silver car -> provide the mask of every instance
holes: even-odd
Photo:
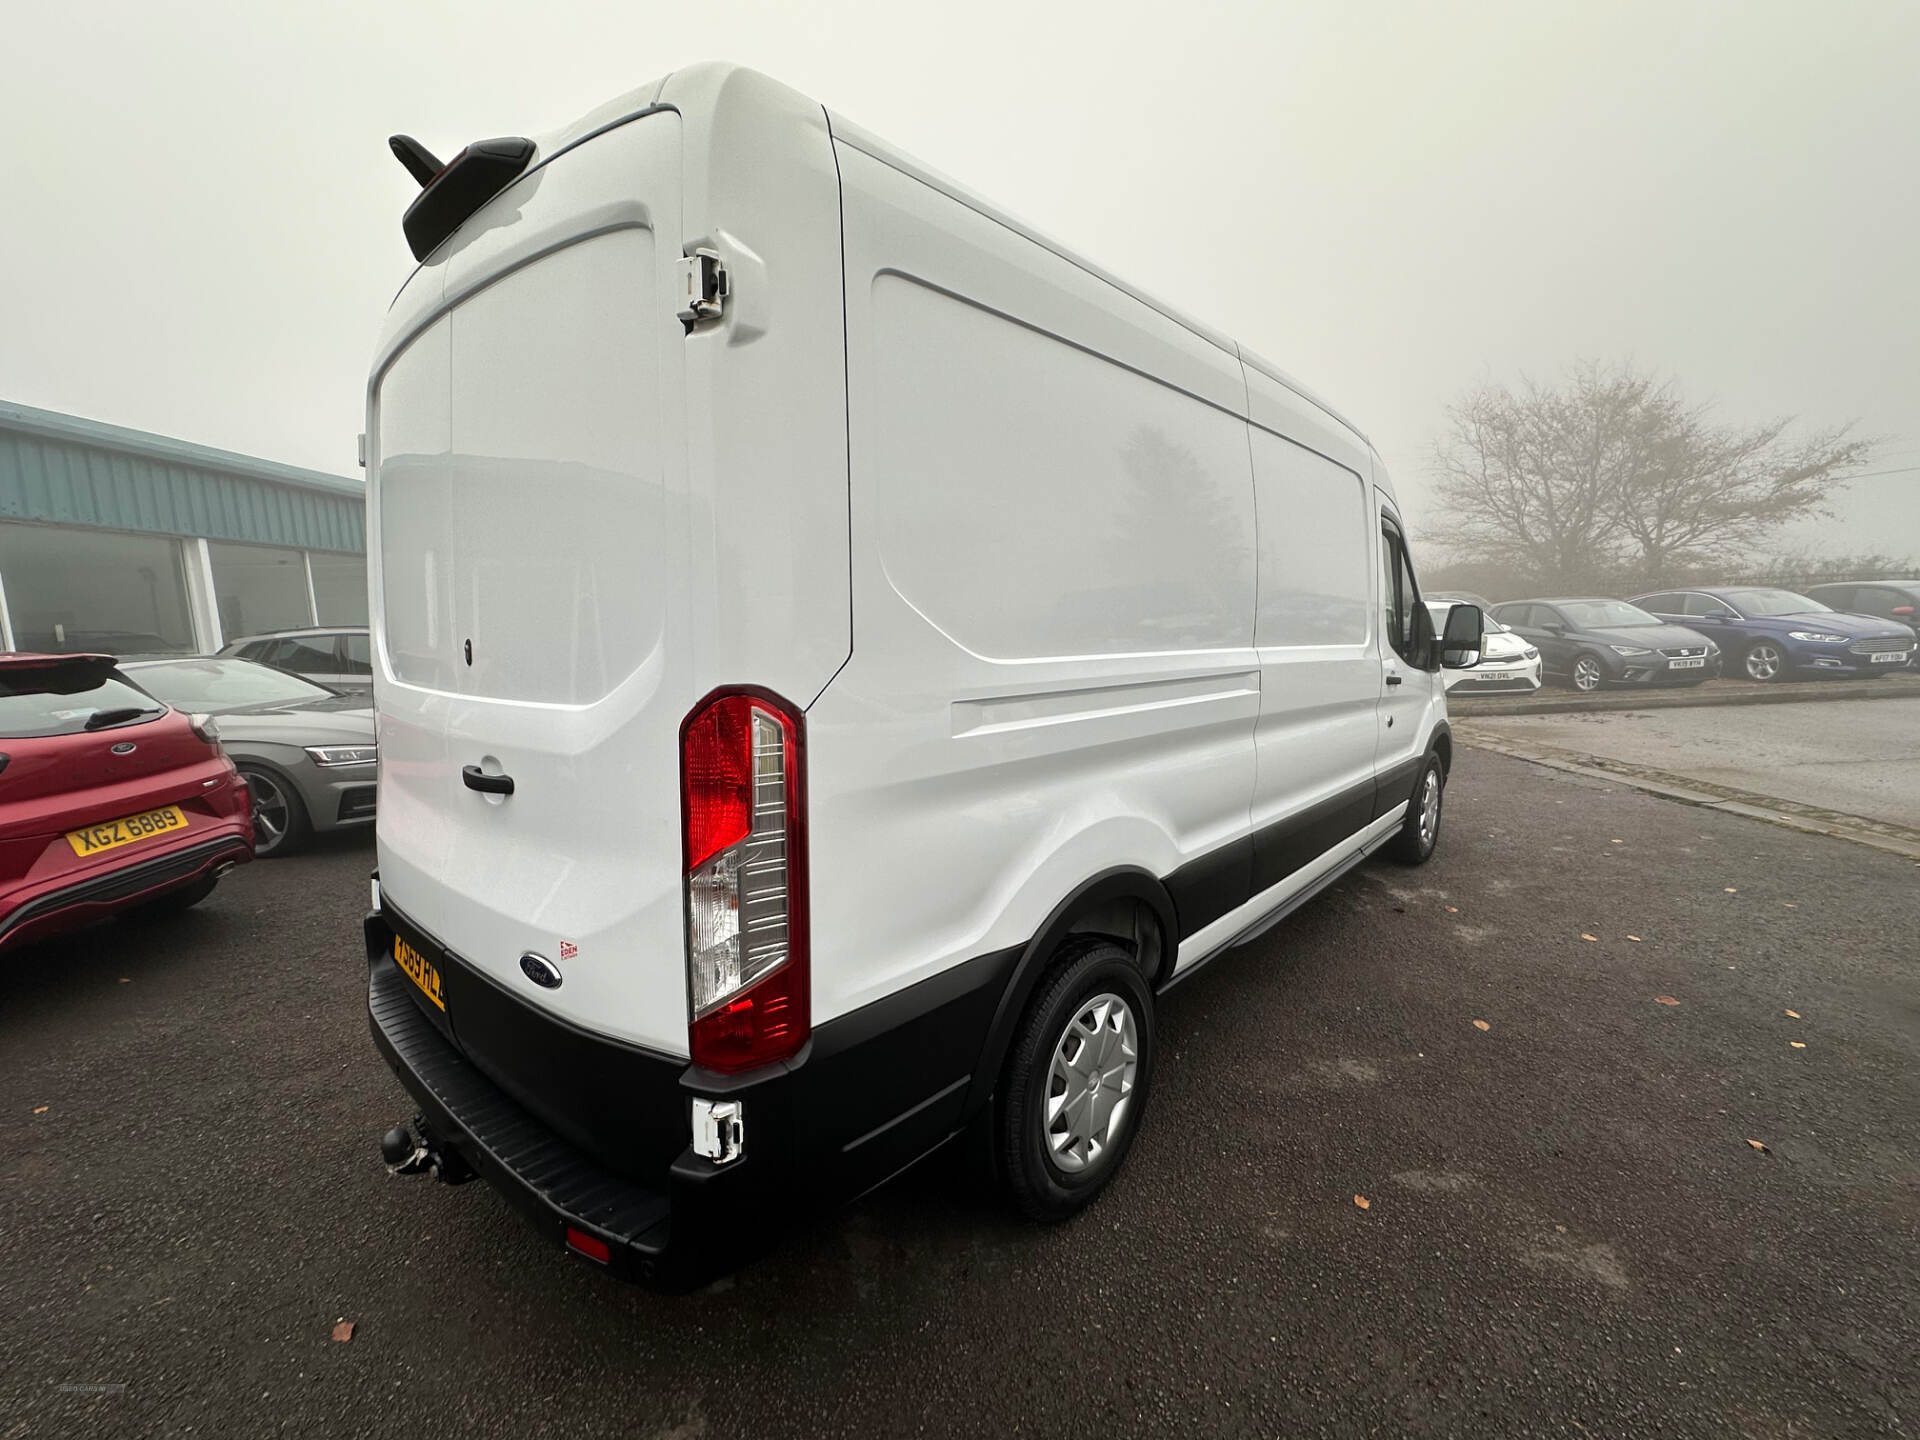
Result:
[[[222,656],[234,656],[287,670],[334,689],[370,693],[372,685],[369,629],[365,626],[321,626],[235,637],[218,652]]]
[[[368,825],[374,820],[377,771],[374,718],[364,695],[339,692],[272,667],[237,658],[213,656],[124,663],[122,673],[152,696],[180,711],[215,716],[221,744],[252,788],[256,855],[263,858],[289,855],[315,833]]]

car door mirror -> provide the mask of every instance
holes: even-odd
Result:
[[[1449,608],[1440,646],[1441,666],[1448,669],[1469,669],[1479,664],[1484,645],[1485,619],[1479,607],[1471,604],[1458,603]]]
[[[1566,628],[1562,623],[1555,621],[1547,621],[1539,623],[1538,628],[1548,634],[1558,636],[1564,636]]]

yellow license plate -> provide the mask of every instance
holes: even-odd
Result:
[[[188,822],[182,811],[176,806],[168,806],[67,833],[66,837],[75,855],[85,857],[123,846],[137,843],[185,828]]]
[[[416,984],[432,1003],[444,1012],[445,1008],[438,971],[424,955],[396,935],[393,946],[393,954],[397,964]]]

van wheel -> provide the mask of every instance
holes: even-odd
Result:
[[[1043,977],[1017,1031],[1003,1077],[995,1138],[1004,1182],[1013,1203],[1031,1218],[1043,1221],[1063,1220],[1091,1202],[1117,1173],[1136,1135],[1149,1094],[1155,1044],[1152,996],[1133,958],[1116,944],[1096,940],[1072,947]]]
[[[1445,771],[1437,754],[1429,753],[1415,785],[1407,813],[1400,830],[1384,849],[1390,857],[1408,865],[1423,865],[1430,859],[1436,847],[1441,823],[1445,783]]]

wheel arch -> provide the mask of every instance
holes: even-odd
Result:
[[[1096,936],[1117,942],[1134,954],[1150,990],[1173,967],[1179,934],[1173,902],[1161,879],[1137,867],[1116,867],[1085,880],[1054,908],[1048,919],[1023,948],[1000,997],[968,1089],[964,1116],[979,1114],[994,1091],[1002,1064],[1041,975],[1060,948],[1078,935]]]

